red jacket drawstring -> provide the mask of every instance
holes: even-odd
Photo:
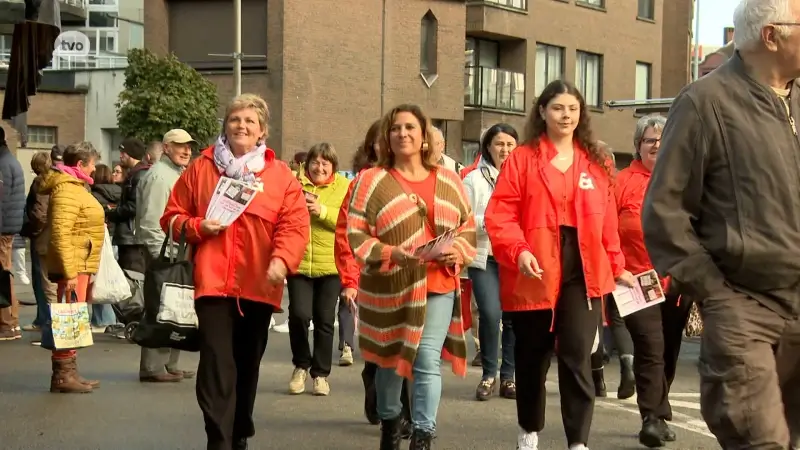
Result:
[[[240,302],[240,297],[241,296],[237,295],[236,300],[237,308],[239,313],[241,317],[244,317]]]

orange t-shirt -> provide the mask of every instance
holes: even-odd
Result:
[[[547,177],[550,181],[549,185],[552,195],[556,202],[557,223],[561,226],[577,227],[577,217],[575,205],[575,189],[576,183],[574,173],[574,163],[563,173],[550,162],[545,170],[547,171]]]
[[[405,178],[397,171],[393,171],[393,175],[403,183],[424,202],[427,208],[427,223],[424,232],[426,241],[436,238],[435,231],[435,216],[434,209],[436,181],[437,177],[435,169],[424,180],[418,181],[411,181]],[[440,294],[452,292],[456,290],[457,280],[447,272],[447,270],[434,261],[433,261],[427,264],[427,288],[428,292]]]

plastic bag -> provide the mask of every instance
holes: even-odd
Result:
[[[94,279],[92,291],[92,303],[99,304],[115,304],[130,298],[132,295],[131,290],[124,273],[115,259],[113,252],[112,243],[107,229],[106,228],[104,244],[101,253],[99,269]]]

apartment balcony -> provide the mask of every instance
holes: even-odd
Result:
[[[467,0],[466,31],[467,36],[497,40],[513,40],[526,38],[525,32],[530,26],[528,15],[528,5],[531,0]]]
[[[478,66],[465,67],[465,95],[464,99],[465,107],[523,113],[525,112],[525,74],[502,69]]]
[[[88,0],[59,0],[61,13],[62,25],[73,23],[86,23],[87,15]]]
[[[120,55],[93,53],[86,56],[54,57],[50,65],[44,69],[45,72],[50,71],[76,71],[98,69],[125,69],[128,65],[127,57]],[[0,71],[4,71],[8,69],[11,55],[8,53],[0,53]]]
[[[25,18],[25,6],[23,0],[0,0],[0,33],[5,34],[11,34],[13,31],[13,24],[23,22]],[[66,25],[74,23],[80,23],[85,24],[88,12],[87,13],[88,0],[58,0],[62,25]]]

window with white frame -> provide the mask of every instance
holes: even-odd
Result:
[[[642,62],[636,62],[635,81],[635,100],[648,100],[651,96],[651,64]]]
[[[605,0],[579,0],[580,3],[583,3],[599,7],[604,7],[605,5]]]
[[[584,96],[586,104],[591,106],[600,107],[602,100],[602,55],[581,51],[577,51],[576,56],[576,72],[575,81],[578,88]]]
[[[28,146],[39,147],[49,147],[57,144],[57,127],[29,125],[27,131],[27,140]]]
[[[564,78],[564,59],[565,49],[562,47],[544,44],[537,44],[535,75],[535,95],[539,95],[550,82]]]

